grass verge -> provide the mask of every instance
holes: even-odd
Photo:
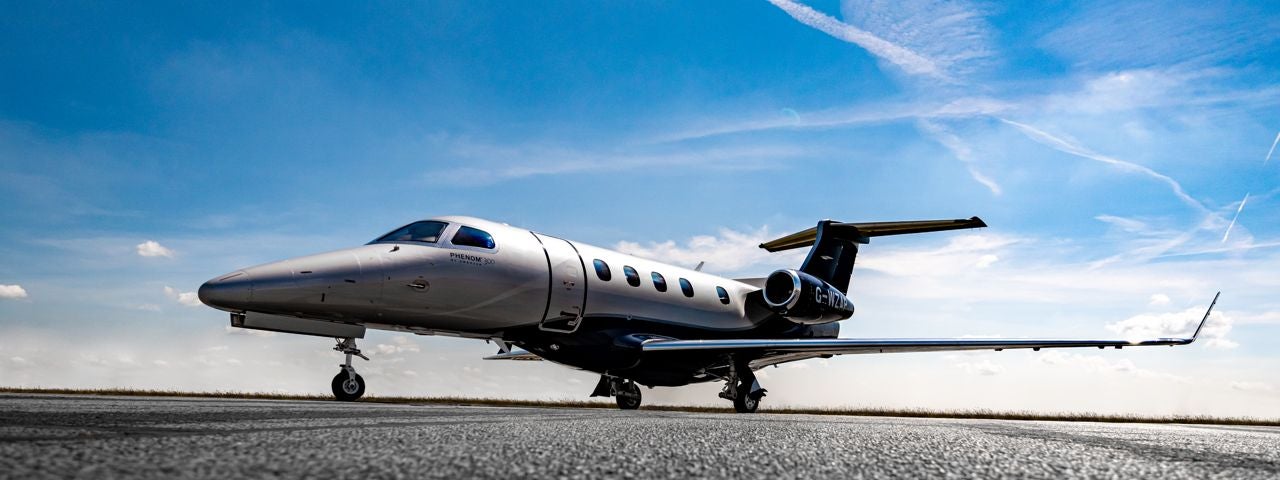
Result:
[[[1218,417],[1199,415],[1147,416],[1110,414],[1005,412],[989,410],[952,410],[849,408],[778,407],[760,409],[759,414],[799,414],[845,416],[973,419],[1129,423],[1227,425],[1252,426],[1280,426],[1280,419],[1262,419],[1246,417]],[[19,394],[42,394],[206,398],[324,401],[332,401],[332,397],[325,395],[306,395],[224,391],[204,392],[133,389],[64,389],[42,388],[0,388],[0,393]],[[555,408],[595,408],[612,409],[617,408],[612,401],[561,400],[555,401],[468,397],[409,397],[371,396],[360,400],[368,403],[538,407]],[[732,413],[732,407],[662,405],[646,405],[642,410],[711,413]]]

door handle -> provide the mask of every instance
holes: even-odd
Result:
[[[419,279],[405,285],[405,286],[416,289],[421,291],[425,291],[429,287],[429,283],[425,280]]]

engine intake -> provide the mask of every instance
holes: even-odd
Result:
[[[805,324],[822,324],[846,319],[852,316],[855,310],[852,302],[840,291],[826,282],[811,275],[794,270],[777,270],[768,276],[765,283],[764,294],[765,303],[775,312],[795,322]]]

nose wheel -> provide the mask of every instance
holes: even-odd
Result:
[[[365,380],[358,374],[350,373],[344,370],[339,372],[333,379],[331,384],[332,390],[336,400],[343,401],[354,401],[360,398],[363,394],[365,390]]]
[[[331,382],[332,391],[336,400],[341,401],[355,401],[364,395],[366,385],[364,379],[357,373],[352,365],[352,357],[357,356],[367,361],[368,357],[362,355],[353,338],[344,338],[339,340],[334,350],[345,354],[345,363],[340,365],[341,369]]]

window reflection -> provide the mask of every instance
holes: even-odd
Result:
[[[653,272],[651,275],[652,280],[657,291],[662,292],[667,291],[667,285],[665,279],[661,274],[657,272]]]
[[[375,242],[408,242],[406,241],[429,243],[434,243],[438,242],[440,235],[448,224],[444,222],[434,221],[419,221],[400,228],[375,240]]]

